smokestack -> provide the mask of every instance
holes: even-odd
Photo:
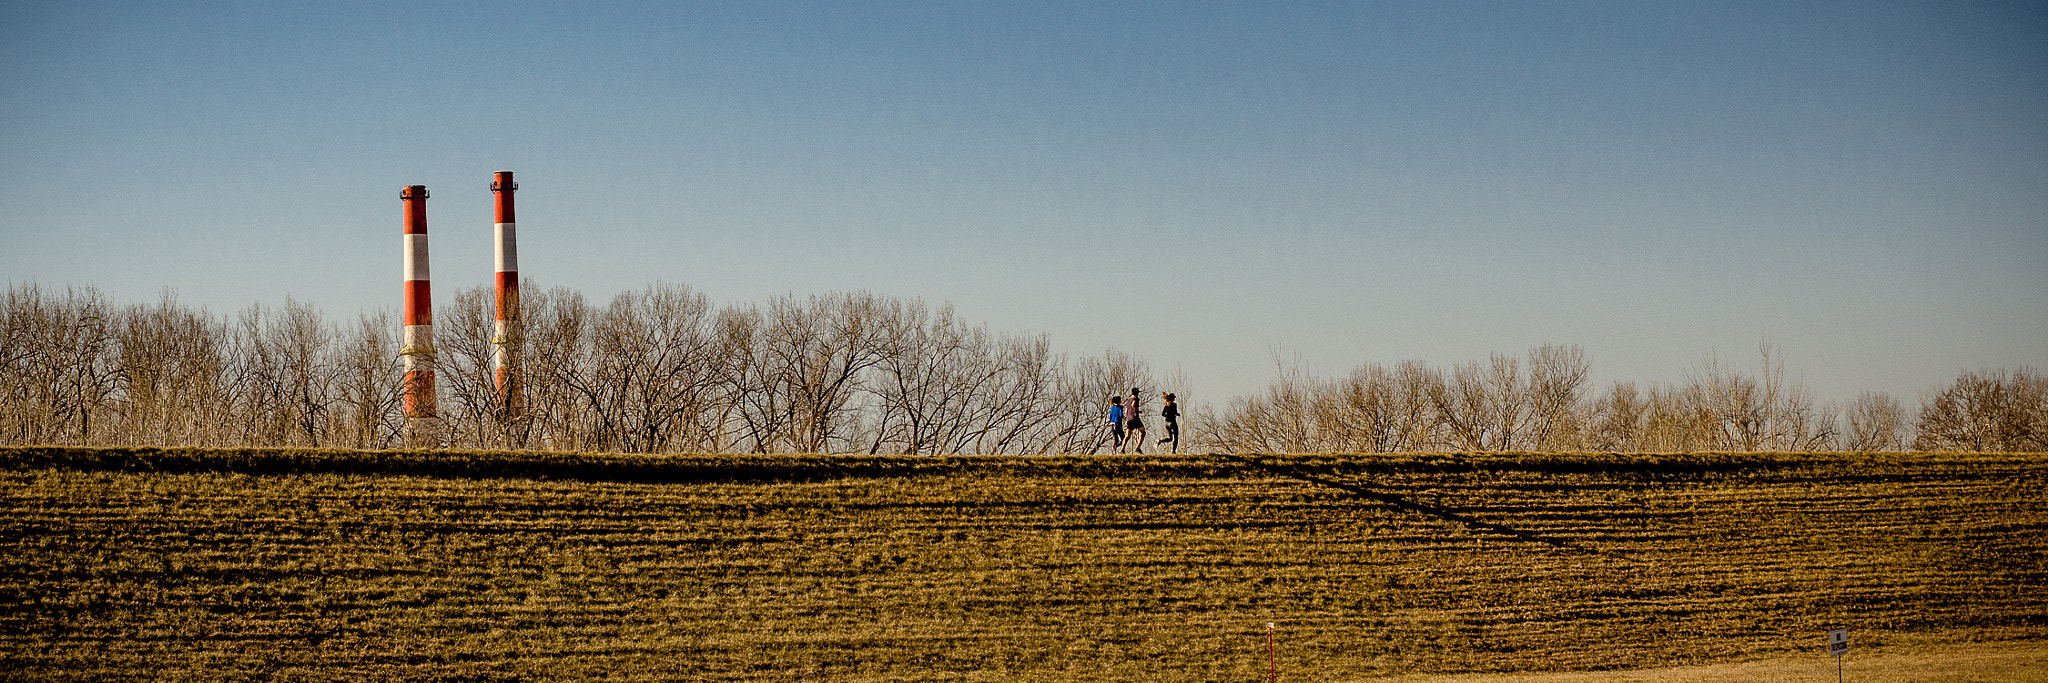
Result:
[[[521,375],[521,350],[523,346],[523,328],[519,306],[519,276],[517,259],[514,193],[518,188],[511,171],[498,171],[490,187],[496,198],[494,239],[496,275],[496,294],[493,368],[504,419],[510,421],[522,418],[524,411],[523,381]]]
[[[435,351],[433,346],[426,203],[429,193],[424,185],[411,185],[400,190],[405,209],[404,230],[404,293],[403,312],[404,334],[401,353],[404,357],[404,384],[403,407],[407,419],[408,439],[413,445],[425,445],[434,439],[432,420],[436,417]]]

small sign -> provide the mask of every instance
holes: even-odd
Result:
[[[1846,629],[1838,629],[1829,631],[1827,635],[1828,639],[1829,651],[1830,656],[1839,657],[1845,655],[1848,649],[1848,635]]]

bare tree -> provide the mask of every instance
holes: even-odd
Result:
[[[1720,441],[1723,434],[1720,425],[1711,412],[1702,408],[1695,391],[1667,385],[1653,384],[1649,390],[1646,415],[1638,440],[1638,450],[1657,452],[1682,452],[1722,448]]]
[[[1217,447],[1238,452],[1309,452],[1322,449],[1316,422],[1315,397],[1323,391],[1299,362],[1289,368],[1275,351],[1274,360],[1278,375],[1263,394],[1232,399],[1224,414],[1216,423],[1213,436]]]
[[[2013,418],[2016,425],[2012,433],[2010,443],[2016,451],[2026,451],[2039,452],[2048,451],[2048,376],[2023,366],[2014,372],[2012,381],[2013,405],[2018,414]]]
[[[1783,362],[1769,344],[1761,344],[1762,369],[1761,380],[1724,365],[1711,354],[1698,368],[1687,387],[1685,396],[1702,420],[1709,421],[1719,429],[1718,448],[1741,451],[1769,450],[1790,451],[1818,450],[1829,447],[1835,436],[1834,418],[1815,405],[1803,386],[1785,381]]]
[[[1843,446],[1850,451],[1900,451],[1908,444],[1906,415],[1901,403],[1889,395],[1881,392],[1862,392],[1852,403],[1847,415],[1848,427]]]
[[[816,295],[803,302],[787,296],[772,299],[767,311],[761,346],[772,373],[768,378],[768,390],[788,396],[784,447],[797,452],[814,453],[832,452],[834,445],[851,446],[850,432],[858,423],[849,412],[860,391],[862,375],[884,358],[881,298],[869,293]]]
[[[1917,423],[1914,447],[1920,450],[2018,452],[2048,450],[2048,378],[2024,368],[2010,375],[2003,370],[1962,373],[1956,381],[1923,403]]]
[[[882,346],[877,363],[874,391],[879,398],[877,422],[869,452],[888,451],[907,454],[951,452],[966,445],[955,443],[974,427],[973,413],[981,412],[992,397],[985,393],[1000,375],[985,328],[970,329],[956,319],[951,306],[943,306],[934,313],[919,300],[906,303],[890,302],[877,321],[882,331]]]
[[[131,445],[210,445],[218,442],[218,424],[226,418],[228,397],[222,384],[226,360],[219,349],[226,328],[204,311],[187,309],[177,303],[175,294],[166,290],[154,306],[131,306],[120,315],[119,368],[121,428],[112,442]]]
[[[447,440],[451,446],[473,448],[506,447],[505,428],[499,421],[503,412],[493,369],[496,305],[494,287],[478,286],[456,290],[449,303],[443,305],[435,316],[436,390],[446,398],[438,402]]]
[[[1394,450],[1405,451],[1441,450],[1446,442],[1445,427],[1446,422],[1436,411],[1430,394],[1433,388],[1444,381],[1441,372],[1428,366],[1420,360],[1408,360],[1398,364],[1392,369],[1400,413],[1399,418],[1403,435]]]
[[[92,444],[99,435],[94,430],[110,415],[120,381],[115,313],[105,296],[94,288],[68,289],[60,297],[31,284],[10,289],[5,311],[5,364],[7,435],[15,443]]]
[[[1618,381],[1594,405],[1588,421],[1592,426],[1587,438],[1588,447],[1598,450],[1616,452],[1643,451],[1650,413],[1650,403],[1641,396],[1635,383]]]
[[[228,355],[230,398],[234,413],[229,419],[243,426],[243,442],[262,446],[323,446],[335,413],[335,366],[330,355],[335,332],[313,306],[287,298],[283,306],[275,309],[256,304],[242,311],[231,331]]]
[[[728,369],[723,361],[727,341],[718,333],[716,316],[708,298],[681,284],[660,284],[645,291],[642,304],[629,311],[620,311],[617,302],[608,313],[614,320],[632,320],[631,324],[611,324],[602,326],[631,332],[618,338],[611,355],[630,357],[637,352],[643,365],[637,385],[631,388],[632,423],[636,433],[627,441],[648,453],[672,450],[705,450],[718,442],[733,405],[723,390]]]
[[[1452,448],[1483,451],[1576,447],[1587,366],[1579,348],[1548,345],[1531,349],[1528,374],[1522,373],[1522,361],[1513,355],[1494,353],[1485,365],[1476,362],[1456,365],[1448,375],[1417,361],[1407,361],[1390,368],[1376,364],[1362,365],[1341,381],[1322,381],[1298,368],[1284,368],[1263,395],[1236,399],[1216,425],[1215,444],[1226,449],[1280,451],[1335,450],[1382,452]]]
[[[1580,449],[1583,442],[1579,417],[1590,368],[1581,346],[1546,344],[1532,348],[1528,353],[1529,366],[1527,397],[1529,407],[1527,436],[1519,448],[1543,451],[1564,451]]]
[[[1512,433],[1499,431],[1502,416],[1512,416],[1512,411],[1503,405],[1503,398],[1493,392],[1493,375],[1475,361],[1455,366],[1448,377],[1440,376],[1428,389],[1435,412],[1442,420],[1456,448],[1478,451],[1500,450]],[[1496,353],[1494,357],[1497,363],[1501,355]]]
[[[784,441],[795,412],[791,396],[775,390],[776,379],[781,373],[765,346],[766,316],[755,306],[725,308],[718,316],[717,328],[728,354],[728,365],[723,375],[727,392],[736,398],[737,406],[734,416],[737,424],[734,448],[757,453],[768,453]]]
[[[986,428],[976,435],[978,452],[1042,454],[1056,451],[1060,442],[1061,395],[1059,389],[1065,370],[1065,357],[1052,352],[1048,335],[1017,334],[999,338],[995,351],[999,370],[990,391],[992,396]]]
[[[533,433],[532,445],[549,450],[575,450],[589,447],[589,404],[579,387],[588,387],[593,370],[586,329],[592,312],[583,294],[560,287],[544,290],[522,284],[521,304],[525,310],[528,415]]]
[[[355,448],[387,448],[399,442],[403,435],[401,363],[397,342],[403,332],[394,315],[388,309],[360,315],[355,329],[340,340],[336,388],[346,421],[337,437],[339,442]]]
[[[1335,449],[1356,452],[1389,452],[1403,449],[1408,430],[1403,422],[1405,408],[1394,373],[1381,364],[1369,363],[1356,368],[1346,380],[1321,385],[1313,402],[1314,422],[1323,435],[1319,440]]]
[[[580,298],[557,302],[570,309],[542,316],[530,327],[531,367],[553,367],[551,382],[534,384],[558,384],[565,391],[530,385],[535,407],[554,407],[554,433],[570,437],[577,447],[635,452],[662,452],[678,444],[689,448],[711,442],[719,420],[706,421],[711,396],[721,384],[720,345],[707,299],[682,285],[656,284],[641,293],[620,293],[603,311],[582,311]],[[489,363],[489,345],[484,344],[478,362]]]

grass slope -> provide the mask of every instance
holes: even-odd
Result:
[[[1265,622],[1279,624],[1279,666],[1287,680],[1357,680],[1400,675],[1647,669],[1822,656],[1822,630],[1847,625],[1857,647],[1896,652],[1938,651],[1961,643],[2037,653],[2048,638],[2048,460],[2038,455],[1826,454],[863,458],[0,448],[0,675],[25,679],[328,680],[1262,680],[1266,667]]]
[[[2009,643],[1946,645],[1933,649],[1921,642],[1917,651],[1906,653],[1888,651],[1909,647],[1855,648],[1838,663],[1833,658],[1812,656],[1709,665],[1604,672],[1457,674],[1411,675],[1378,679],[1379,683],[1753,683],[1761,681],[1803,681],[1832,683],[1838,679],[1863,683],[2048,683],[2048,643]]]

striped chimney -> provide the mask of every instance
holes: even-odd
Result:
[[[523,381],[520,374],[523,330],[519,307],[519,276],[517,258],[514,194],[518,187],[511,171],[498,171],[490,187],[495,196],[495,229],[494,236],[496,280],[493,369],[505,419],[514,419],[522,416],[524,409]]]
[[[429,193],[424,185],[412,185],[402,189],[400,195],[405,207],[404,234],[404,258],[403,347],[404,385],[403,406],[407,420],[436,418],[435,353],[433,345],[426,204]]]

